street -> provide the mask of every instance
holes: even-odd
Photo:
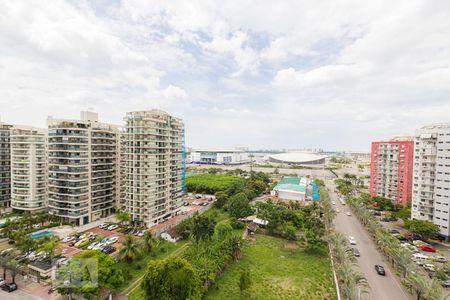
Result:
[[[365,228],[364,229],[355,216],[347,216],[346,212],[351,210],[347,206],[340,203],[337,195],[334,191],[334,185],[329,185],[331,201],[335,201],[337,207],[340,211],[335,218],[334,225],[336,231],[340,232],[347,236],[353,236],[358,244],[351,247],[355,247],[360,251],[361,256],[357,258],[358,269],[364,274],[370,286],[370,297],[362,296],[363,299],[384,300],[393,300],[412,299],[412,297],[404,291],[399,281],[392,272],[388,263],[380,253],[376,247],[374,242],[369,236]],[[377,263],[385,268],[386,276],[381,276],[377,274],[374,267]]]

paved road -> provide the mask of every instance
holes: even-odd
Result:
[[[384,258],[378,251],[373,241],[354,215],[349,216],[345,215],[349,208],[340,204],[336,193],[330,192],[331,200],[336,202],[336,206],[341,212],[337,214],[334,224],[336,230],[348,236],[353,236],[357,242],[356,246],[362,255],[357,258],[359,269],[365,276],[370,286],[370,296],[361,297],[365,299],[382,300],[394,300],[413,299],[403,289],[397,278],[392,273],[387,262]],[[384,266],[386,273],[385,277],[378,275],[374,268],[375,263]],[[330,189],[332,192],[335,188],[330,185]]]
[[[31,295],[21,290],[16,290],[16,291],[9,293],[8,293],[4,291],[0,291],[0,300],[41,300],[41,298],[36,296]]]

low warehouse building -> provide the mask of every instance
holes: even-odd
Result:
[[[304,202],[308,201],[319,201],[319,196],[316,184],[311,180],[305,177],[284,177],[283,180],[278,183],[271,192],[272,196],[276,196],[279,200],[294,201],[300,201]]]

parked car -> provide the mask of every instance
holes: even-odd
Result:
[[[351,216],[351,214],[348,210],[346,213],[347,216]]]
[[[357,248],[353,248],[353,253],[355,257],[360,257],[360,253],[358,249]]]
[[[107,228],[109,225],[105,223],[103,223],[99,225],[98,228],[103,229]]]
[[[422,245],[421,247],[420,245],[420,249],[427,252],[434,252],[432,253],[436,252],[436,249],[435,249],[431,247],[426,245]]]
[[[353,236],[349,236],[349,241],[351,245],[356,245],[357,244],[355,238]]]
[[[187,202],[183,202],[183,206],[188,206],[190,204]]]
[[[117,229],[119,226],[115,224],[110,225],[107,229],[107,230],[111,231]]]
[[[87,248],[89,250],[93,250],[93,248],[97,246],[97,245],[101,243],[99,242],[94,242],[90,244]]]
[[[116,249],[116,248],[110,245],[105,246],[102,250],[102,252],[106,253],[107,254],[113,253]]]
[[[78,247],[89,241],[89,238],[86,237],[86,238],[81,239],[74,244],[75,247]]]
[[[378,274],[383,276],[387,275],[385,273],[384,267],[380,265],[375,265],[375,269],[377,273]]]
[[[332,201],[332,205],[336,205],[336,202],[334,201]]]
[[[7,283],[1,287],[2,289],[3,290],[8,292],[12,292],[16,290],[17,290],[17,285],[14,283]]]
[[[450,286],[450,279],[447,280],[442,283],[442,284],[445,288],[449,288]]]
[[[436,257],[432,257],[432,261],[433,260],[437,262],[445,263],[447,261],[445,257],[443,256],[434,256]]]
[[[143,237],[144,233],[144,231],[140,231],[138,234],[139,237]]]
[[[2,279],[1,277],[0,279],[0,287],[5,286],[3,285],[7,284],[6,280]]]
[[[109,237],[106,243],[109,245],[111,245],[117,242],[118,241],[118,237],[112,236],[114,237]]]
[[[69,237],[65,237],[62,241],[65,243],[72,241],[76,239],[76,237],[72,236],[67,236]]]
[[[93,250],[102,250],[106,245],[106,243],[100,243],[98,244],[91,249]]]
[[[435,266],[432,264],[426,263],[428,264],[424,264],[424,266],[423,266],[425,270],[430,271],[435,271]]]
[[[401,232],[395,229],[388,229],[389,232],[393,234],[398,234]]]

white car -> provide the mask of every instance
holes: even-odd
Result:
[[[67,236],[69,237],[65,237],[62,241],[66,243],[71,241],[75,240],[75,237],[73,236]]]
[[[346,212],[347,217],[348,216],[351,216],[351,213],[350,212]]]
[[[92,248],[92,250],[101,250],[107,245],[104,243],[98,243],[97,245]]]
[[[427,263],[426,265],[425,263],[423,267],[425,267],[423,268],[429,271],[435,271],[435,266],[432,264]]]
[[[95,242],[91,244],[86,248],[89,250],[91,250],[99,244],[101,243],[99,242]]]
[[[117,242],[118,240],[118,238],[114,236],[109,238],[108,239],[107,244],[110,245],[111,245]]]
[[[117,229],[119,226],[114,224],[112,225],[111,225],[106,229],[110,231]]]
[[[82,238],[84,239],[80,239],[77,243],[76,242],[74,246],[77,247],[78,247],[85,243],[89,241],[89,239],[87,238]]]
[[[349,241],[351,245],[356,245],[357,244],[355,238],[353,236],[349,236]]]
[[[7,282],[5,282],[7,281],[1,278],[0,279],[0,287],[4,286]]]
[[[332,205],[336,205],[336,202],[334,201],[332,201]]]

